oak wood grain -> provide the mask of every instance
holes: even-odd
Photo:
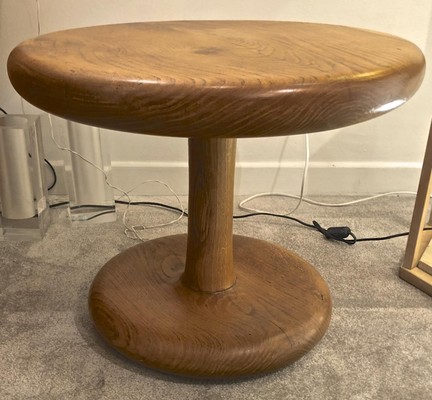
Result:
[[[168,136],[195,137],[249,137],[287,135],[339,128],[376,117],[404,103],[419,88],[424,72],[424,56],[415,45],[401,38],[380,33],[340,26],[294,22],[260,21],[169,21],[98,26],[51,33],[23,42],[12,51],[8,61],[9,77],[16,90],[29,102],[46,111],[77,122],[123,131]]]
[[[312,348],[324,334],[329,324],[331,311],[331,299],[327,286],[316,270],[305,261],[282,247],[261,240],[234,235],[234,264],[236,268],[237,282],[231,289],[216,293],[197,292],[186,287],[179,281],[184,269],[187,238],[184,234],[147,241],[118,254],[102,268],[94,280],[90,291],[89,304],[91,315],[97,329],[109,344],[127,356],[149,367],[182,375],[217,378],[245,376],[273,371],[295,361]]]
[[[233,199],[236,139],[204,139],[194,138],[189,140],[189,195],[188,240],[185,272],[182,279],[183,283],[190,288],[201,291],[212,292],[226,290],[235,284],[235,277],[233,263],[232,230],[233,226]]]
[[[315,345],[326,331],[330,320],[331,302],[327,286],[317,272],[306,262],[283,248],[255,239],[232,236],[232,195],[235,142],[232,138],[285,135],[334,129],[376,117],[404,103],[419,88],[424,72],[424,57],[414,44],[393,36],[346,27],[303,23],[258,21],[184,21],[125,24],[76,29],[48,34],[22,43],[13,50],[8,60],[8,73],[14,88],[28,101],[47,112],[85,124],[137,133],[190,138],[190,158],[191,166],[189,239],[184,235],[158,239],[138,245],[116,256],[103,267],[94,280],[90,291],[89,308],[98,331],[116,349],[148,366],[180,374],[217,377],[246,375],[271,371],[296,360]]]
[[[432,276],[428,273],[417,267],[409,269],[402,267],[399,270],[399,277],[408,282],[417,288],[428,294],[430,296],[432,296]]]

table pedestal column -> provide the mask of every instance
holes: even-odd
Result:
[[[90,289],[89,304],[91,316],[97,329],[109,344],[127,356],[150,367],[182,375],[208,377],[244,376],[272,371],[295,361],[308,351],[321,339],[329,324],[331,311],[331,300],[327,286],[316,270],[308,263],[282,247],[260,240],[232,234],[232,215],[235,148],[235,139],[189,139],[190,178],[188,235],[175,235],[141,243],[121,253],[108,262],[96,276]]]
[[[233,263],[232,227],[233,223],[233,197],[235,162],[236,139],[189,139],[189,215],[186,266],[182,281],[187,286],[195,290],[207,292],[216,292],[230,289],[235,283],[235,277]]]

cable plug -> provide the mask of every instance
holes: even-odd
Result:
[[[350,228],[346,226],[336,227],[331,227],[327,229],[323,228],[317,221],[313,221],[313,224],[318,231],[324,235],[326,239],[338,241],[351,245],[356,243],[357,240],[355,236],[352,232]],[[346,239],[351,235],[352,239]]]
[[[326,230],[328,234],[331,238],[344,239],[348,237],[351,233],[351,231],[349,227],[331,227]]]

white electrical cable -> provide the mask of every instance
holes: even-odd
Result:
[[[129,238],[136,239],[143,241],[147,240],[138,233],[143,230],[171,225],[181,220],[185,213],[183,205],[179,197],[171,187],[167,183],[157,180],[150,180],[141,182],[140,184],[128,191],[126,191],[112,184],[104,170],[100,167],[77,152],[67,147],[60,145],[55,138],[51,115],[49,113],[48,116],[51,133],[51,137],[56,146],[61,150],[70,152],[70,153],[75,155],[101,172],[107,185],[113,189],[118,191],[123,194],[120,198],[124,196],[127,198],[128,203],[122,217],[122,222],[125,228],[124,234]],[[181,212],[180,216],[173,220],[165,223],[150,226],[138,225],[129,225],[127,221],[127,216],[129,208],[131,204],[131,199],[129,193],[142,184],[151,182],[158,183],[164,185],[177,199]]]
[[[37,33],[39,37],[41,35],[41,31],[40,12],[40,4],[39,0],[36,0],[37,12]]]
[[[302,198],[302,201],[313,205],[328,207],[342,207],[352,205],[386,196],[393,195],[405,195],[403,194],[412,195],[416,195],[418,192],[408,191],[394,191],[375,195],[368,197],[358,199],[351,201],[340,203],[329,203],[316,201],[305,197]],[[258,197],[269,196],[277,196],[298,199],[301,197],[293,194],[270,192],[267,193],[260,193],[262,194],[252,196],[246,200],[250,201],[251,200]],[[249,210],[253,210],[256,212],[263,212],[261,211],[256,211],[251,208],[241,207],[244,209]],[[270,211],[263,211],[268,213]]]
[[[297,198],[298,200],[297,205],[289,212],[282,214],[287,216],[295,212],[299,208],[301,204],[304,200],[304,193],[307,180],[309,165],[310,152],[309,145],[309,135],[305,133],[304,137],[305,151],[305,159],[303,171],[302,181],[300,191],[300,195],[287,195],[279,193],[268,192],[256,194],[245,199],[239,203],[239,207],[244,210],[252,212],[267,213],[271,212],[248,207],[246,207],[245,204],[257,198],[271,196],[280,196]]]
[[[156,228],[171,225],[180,221],[183,217],[185,213],[185,210],[181,201],[181,200],[175,191],[166,183],[162,181],[158,180],[146,180],[137,185],[133,188],[126,192],[127,195],[140,186],[144,184],[151,183],[158,183],[166,187],[175,197],[181,210],[179,217],[166,223],[159,224],[146,226],[144,225],[132,225],[131,230],[135,236],[137,234],[137,230],[142,230]],[[129,195],[128,198],[129,206],[131,202]],[[133,238],[126,232],[125,231],[126,236]],[[119,199],[120,199],[125,195],[123,194]],[[126,216],[125,219],[126,221]]]
[[[356,204],[391,195],[402,195],[406,194],[411,195],[415,195],[418,193],[411,191],[393,191],[375,195],[350,201],[341,203],[327,203],[314,200],[304,197],[304,190],[308,173],[309,163],[309,144],[308,135],[305,135],[305,161],[300,195],[296,195],[292,194],[275,192],[267,192],[256,194],[247,198],[239,203],[239,207],[244,210],[251,212],[269,213],[274,214],[273,212],[269,211],[261,210],[250,207],[246,207],[245,204],[257,198],[273,196],[291,198],[299,200],[296,206],[289,212],[280,215],[289,215],[298,209],[302,201],[303,202],[314,205],[328,207],[342,207]]]
[[[24,101],[22,97],[20,95],[21,107],[23,116],[24,115],[26,114],[25,111],[24,105]]]
[[[40,36],[41,34],[41,21],[40,14],[40,4],[39,0],[36,0],[36,6],[37,24],[37,36]],[[26,114],[25,110],[24,101],[23,97],[20,96],[20,98],[22,113],[24,115]]]

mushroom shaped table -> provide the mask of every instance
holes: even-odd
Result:
[[[182,21],[138,23],[98,26],[51,33],[23,42],[12,51],[8,61],[8,72],[13,86],[26,100],[49,113],[84,124],[141,134],[189,138],[189,207],[188,234],[164,237],[139,244],[122,252],[104,265],[93,281],[89,296],[89,310],[97,330],[109,344],[127,356],[153,368],[183,375],[209,377],[244,376],[276,370],[300,358],[321,339],[328,327],[331,314],[331,298],[326,283],[310,264],[286,249],[265,241],[232,234],[233,190],[236,139],[308,133],[343,127],[376,117],[402,104],[413,95],[421,83],[424,72],[424,59],[421,51],[412,43],[394,36],[347,27],[307,23],[263,21]]]

